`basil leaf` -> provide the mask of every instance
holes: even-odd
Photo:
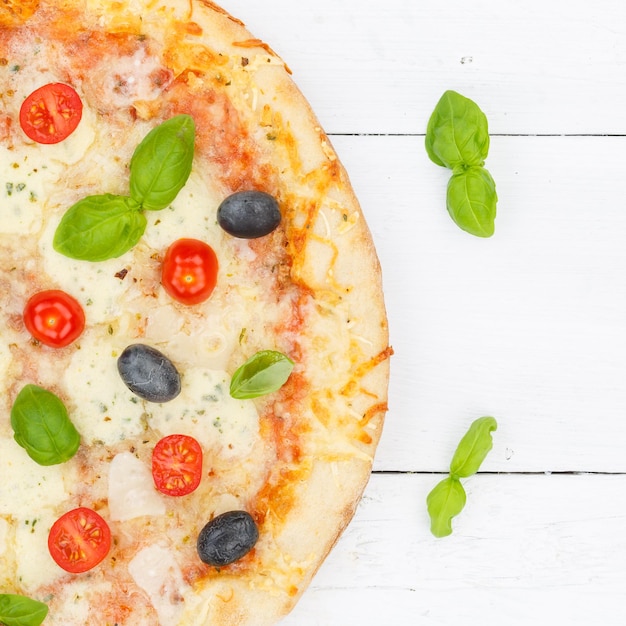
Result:
[[[135,150],[130,163],[130,197],[144,209],[151,210],[160,210],[166,208],[175,199],[190,175],[194,153],[195,125],[193,118],[188,115],[178,115],[164,122],[150,131]]]
[[[6,626],[39,626],[48,614],[48,607],[45,603],[34,600],[25,596],[14,594],[0,594],[0,622]]]
[[[121,256],[137,243],[145,231],[147,222],[136,203],[129,198],[110,194],[87,196],[70,207],[63,217],[54,235],[53,246],[56,251],[70,258],[92,261],[100,261]]]
[[[258,352],[235,371],[230,384],[230,395],[237,399],[247,399],[259,397],[276,391],[284,385],[293,370],[294,362],[278,351],[266,350]]]
[[[427,506],[431,521],[431,533],[437,537],[447,536],[452,533],[451,519],[463,510],[466,500],[466,493],[459,479],[476,473],[493,444],[491,434],[497,427],[497,422],[493,417],[485,416],[474,421],[458,445],[450,465],[450,473],[448,477],[437,484],[427,497]]]
[[[454,91],[448,90],[442,96],[435,108],[428,122],[425,143],[426,150],[431,160],[438,165],[453,169],[462,166],[478,166],[483,165],[488,153],[490,141],[487,118],[478,106],[471,100]]]
[[[447,208],[451,217],[460,228],[474,235],[481,237],[489,237],[494,234],[497,199],[497,195],[494,180],[484,167],[472,167],[453,174],[448,184],[447,191]]]
[[[463,510],[466,502],[466,494],[462,485],[458,479],[452,476],[448,476],[434,487],[427,497],[427,506],[431,521],[431,533],[436,537],[442,537],[450,535],[452,532],[451,520]]]
[[[488,452],[492,449],[493,443],[491,433],[497,429],[497,421],[492,417],[487,416],[475,420],[471,425],[468,431],[461,440],[453,457],[450,467],[450,473],[454,476],[461,478],[470,476],[478,471]]]
[[[46,466],[62,463],[74,456],[80,444],[80,435],[69,418],[66,408],[61,400],[53,393],[30,383],[20,391],[13,405],[10,418],[16,442],[25,449],[29,456],[37,463]]]

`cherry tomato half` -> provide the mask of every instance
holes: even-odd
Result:
[[[189,305],[198,304],[208,299],[213,291],[217,282],[218,262],[215,252],[209,245],[200,240],[184,238],[178,240],[171,244],[165,255],[162,266],[162,285],[170,296],[181,303]]]
[[[79,95],[71,86],[61,83],[50,83],[39,88],[30,94],[23,102],[20,111],[19,117],[21,128],[30,139],[43,144],[52,144],[60,142],[69,136],[76,128],[81,120],[83,106]]]
[[[153,451],[152,462],[152,472],[155,486],[161,493],[172,496],[183,496],[192,492],[199,486],[202,476],[202,449],[197,440],[190,436],[179,434],[174,434],[162,438],[156,445]]]
[[[60,290],[47,290],[34,294],[27,302],[23,314],[25,326],[34,338],[48,346],[57,348],[67,346],[80,336],[85,326],[85,316],[81,305],[70,295]]]
[[[111,543],[111,532],[105,520],[97,512],[85,507],[79,507],[64,514],[53,524],[48,537],[48,546],[51,556],[60,567],[71,573],[80,573],[88,571],[97,565],[105,558],[109,551]]]

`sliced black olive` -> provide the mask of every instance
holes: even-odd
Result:
[[[276,199],[269,194],[258,191],[243,191],[235,193],[223,200],[218,208],[217,215],[218,222],[225,231],[235,237],[249,239],[257,238],[267,235],[277,228],[281,220],[281,213]]]
[[[198,536],[197,545],[198,555],[204,563],[217,567],[224,566],[239,560],[251,550],[257,542],[259,535],[258,527],[250,514],[245,511],[230,511],[217,516],[205,525]]]
[[[117,365],[120,376],[129,389],[138,396],[148,401],[160,403],[169,401],[176,397],[181,391],[181,382],[180,375],[173,363],[164,355],[153,347],[142,344],[132,344],[125,349],[118,359]]]

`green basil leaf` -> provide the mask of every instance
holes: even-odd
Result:
[[[130,163],[130,196],[145,210],[161,210],[170,205],[185,184],[190,174],[194,155],[195,125],[193,118],[188,115],[178,115],[168,120],[151,130],[135,150]]]
[[[276,391],[284,385],[293,370],[294,362],[278,351],[266,350],[258,352],[236,370],[231,380],[230,389],[230,395],[237,399],[247,399],[259,397]]]
[[[437,537],[448,536],[452,531],[451,522],[452,518],[460,513],[466,504],[466,493],[459,479],[476,473],[493,444],[491,434],[497,427],[497,421],[492,417],[486,416],[475,420],[459,443],[451,462],[449,476],[436,485],[427,498],[428,511],[431,518],[431,533]]]
[[[426,150],[431,160],[438,165],[453,169],[462,166],[466,167],[483,165],[488,153],[490,141],[487,118],[478,106],[471,100],[454,91],[448,90],[442,96],[435,108],[428,122],[425,143]]]
[[[448,476],[434,487],[427,497],[427,507],[431,522],[431,533],[436,537],[444,537],[450,535],[452,532],[451,520],[463,510],[466,502],[466,494],[462,485],[458,479],[451,476]]]
[[[450,473],[454,476],[461,478],[467,477],[472,475],[478,471],[487,454],[492,448],[493,442],[491,433],[497,429],[497,423],[494,417],[486,416],[477,419],[471,425],[467,432],[461,440],[452,459],[450,467]]]
[[[10,418],[16,442],[25,449],[29,456],[38,464],[46,466],[62,463],[74,456],[80,444],[80,435],[69,418],[66,408],[61,400],[53,393],[35,385],[29,383],[19,393],[13,405]]]
[[[137,243],[145,231],[147,221],[137,204],[127,197],[108,194],[87,196],[68,209],[57,228],[53,241],[53,246],[56,251],[70,258],[92,261],[100,261],[121,256]]]
[[[0,594],[0,622],[6,626],[39,626],[48,614],[48,607],[45,603],[34,600],[25,596],[14,594]]]
[[[447,191],[447,208],[451,217],[460,228],[476,236],[483,237],[489,237],[494,234],[497,203],[497,194],[494,180],[484,167],[472,167],[453,174],[448,184]]]

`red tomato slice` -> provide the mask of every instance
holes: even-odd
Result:
[[[30,94],[24,101],[21,106],[19,118],[22,129],[29,138],[39,143],[46,144],[58,143],[68,137],[76,128],[81,120],[83,107],[81,99],[77,93],[71,86],[61,83],[50,83],[39,88]]]
[[[81,335],[85,326],[85,316],[81,305],[70,295],[60,290],[47,290],[34,294],[27,302],[23,314],[25,326],[34,338],[48,346],[57,348],[67,346]]]
[[[109,551],[111,543],[111,532],[106,522],[97,512],[85,507],[80,507],[66,513],[53,524],[48,537],[48,546],[51,556],[60,567],[71,573],[80,573],[88,571],[97,565],[105,558]]]
[[[155,486],[161,493],[172,496],[183,496],[192,492],[199,486],[202,476],[202,450],[200,444],[192,437],[180,434],[174,434],[162,438],[156,445],[153,451],[152,462],[152,472]]]
[[[176,241],[168,248],[162,266],[162,285],[170,296],[181,303],[189,305],[198,304],[208,299],[214,290],[217,281],[218,265],[217,257],[213,249],[203,241],[183,238]]]

